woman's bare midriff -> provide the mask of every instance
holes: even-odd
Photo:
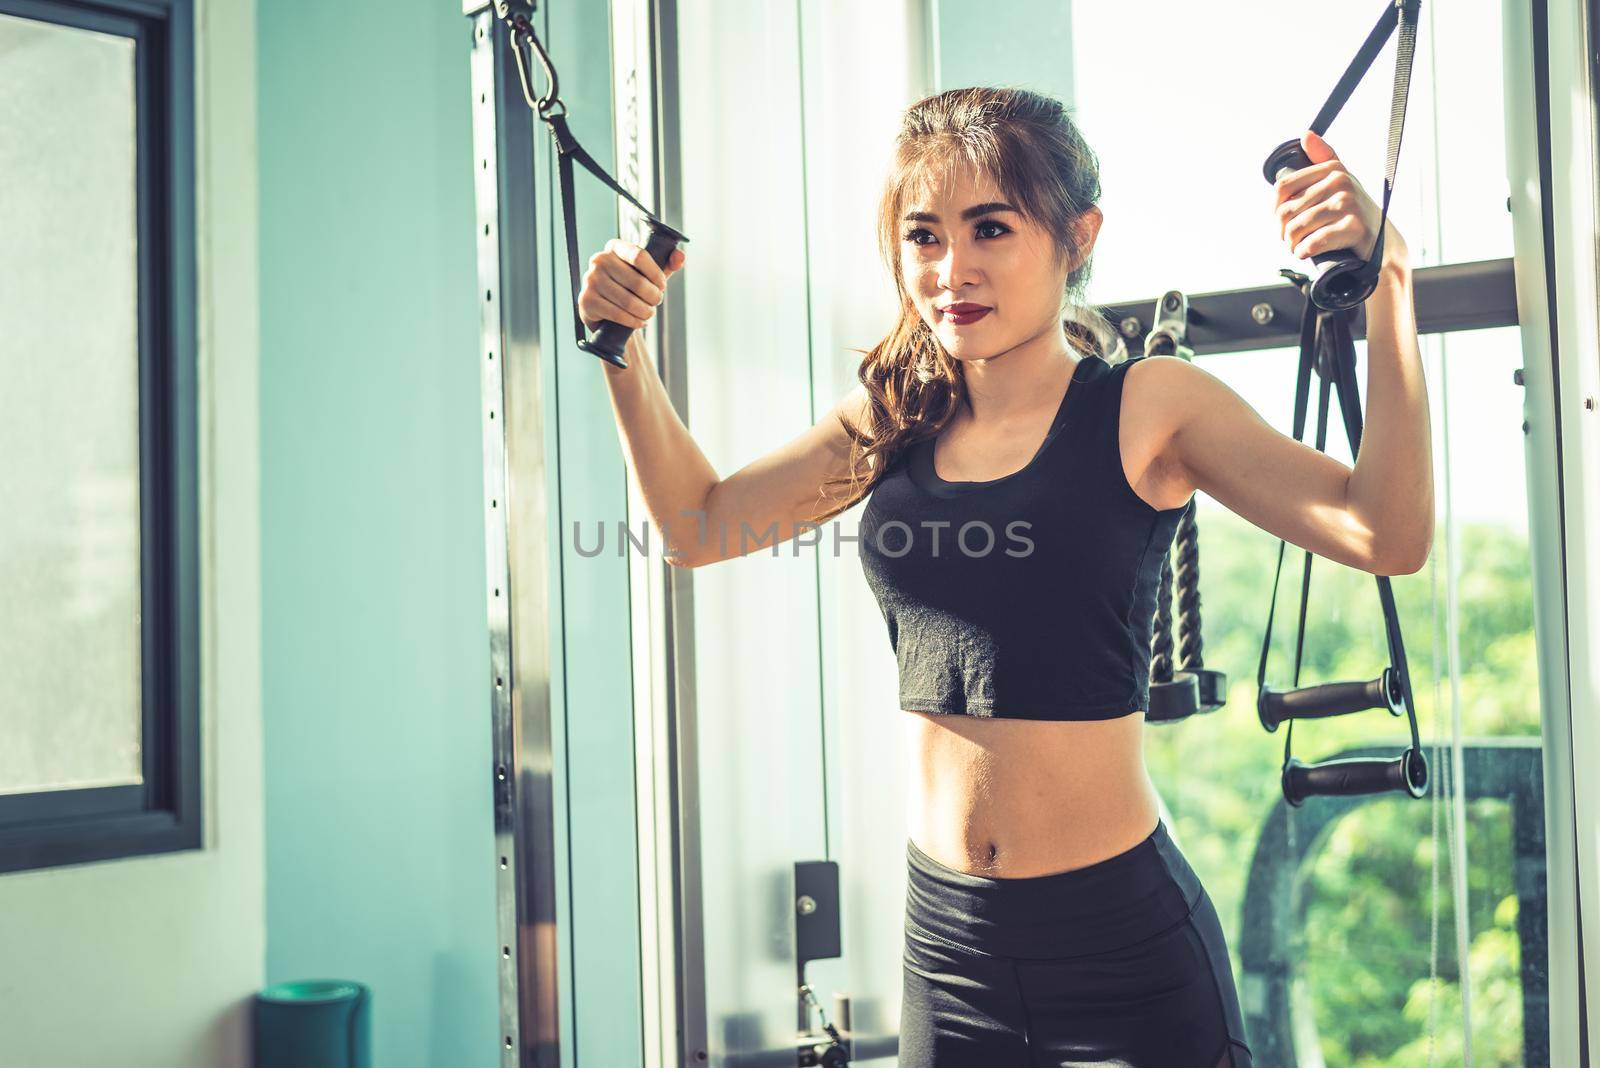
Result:
[[[910,761],[908,779],[908,833],[919,849],[940,863],[957,870],[995,878],[1026,878],[1089,866],[1134,848],[1155,830],[1159,815],[1158,798],[1143,761],[1143,711],[1112,720],[1051,721],[905,712]]]

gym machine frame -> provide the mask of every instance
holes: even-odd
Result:
[[[552,770],[549,642],[542,626],[518,626],[513,644],[512,574],[517,575],[515,618],[526,621],[546,619],[549,601],[544,458],[536,427],[509,426],[503,415],[512,396],[524,410],[540,410],[542,371],[537,326],[534,232],[534,139],[542,135],[511,59],[511,36],[488,0],[464,0],[463,11],[472,17],[472,97],[481,311],[480,350],[484,411],[485,501],[494,759],[493,765],[503,1064],[518,1065],[560,1063]],[[1301,300],[1292,288],[1276,285],[1184,297],[1182,344],[1194,355],[1294,345]],[[1419,269],[1413,274],[1419,333],[1502,327],[1518,323],[1511,259]],[[1143,346],[1146,334],[1161,327],[1160,301],[1145,300],[1101,308],[1130,348]],[[692,968],[673,998],[683,1056],[704,1048],[705,1022]],[[681,920],[699,914],[698,878],[678,866],[692,859],[691,841],[679,841],[673,911]],[[519,525],[531,530],[520,542],[513,537],[504,512],[513,469],[517,475]],[[848,1013],[834,1014],[849,1056],[872,1056],[850,1032]],[[678,931],[682,952],[695,955],[696,923]],[[835,1060],[825,1040],[814,1049],[812,1063]],[[1352,318],[1353,335],[1364,336],[1364,319],[1358,308]],[[1147,329],[1140,313],[1154,304],[1159,310]],[[664,170],[675,166],[669,146],[660,162]]]

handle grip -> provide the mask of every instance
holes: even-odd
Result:
[[[1312,278],[1311,299],[1317,306],[1329,311],[1353,308],[1364,302],[1376,288],[1376,274],[1366,271],[1367,263],[1351,249],[1343,248],[1314,254],[1311,258],[1314,269],[1308,273]],[[1264,174],[1268,184],[1275,184],[1282,171],[1303,169],[1312,165],[1297,138],[1282,143],[1273,150],[1264,164]]]
[[[578,343],[578,347],[622,368],[628,367],[624,355],[628,338],[635,331],[632,327],[609,320],[603,320],[592,338]],[[670,227],[652,220],[647,221],[652,231],[644,249],[659,266],[665,269],[682,239],[682,235]]]
[[[1370,709],[1385,708],[1394,716],[1402,715],[1402,696],[1398,673],[1391,665],[1376,679],[1368,681],[1329,683],[1281,691],[1263,685],[1258,695],[1258,715],[1265,730],[1275,732],[1280,723],[1287,719],[1303,719],[1324,718]]]
[[[1283,769],[1282,784],[1284,795],[1290,805],[1299,806],[1308,796],[1344,796],[1399,791],[1418,799],[1427,792],[1428,768],[1424,753],[1409,747],[1401,756],[1392,759],[1374,758],[1354,758],[1307,765],[1292,756]]]

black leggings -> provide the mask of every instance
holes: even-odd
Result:
[[[1093,865],[1038,877],[992,879],[949,868],[923,853],[910,839],[899,1063],[902,1068],[981,1068],[1104,1065],[1138,1068],[1246,1068],[1252,1065],[1224,936],[1216,911],[1200,881],[1159,820],[1155,831],[1136,847]]]

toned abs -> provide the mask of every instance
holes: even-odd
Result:
[[[1143,762],[1144,713],[1138,712],[1113,720],[1053,722],[903,712],[908,748],[908,826],[910,837],[925,853],[953,869],[994,878],[1026,878],[1087,866],[1135,847],[1155,829],[1159,813],[1158,799]]]

